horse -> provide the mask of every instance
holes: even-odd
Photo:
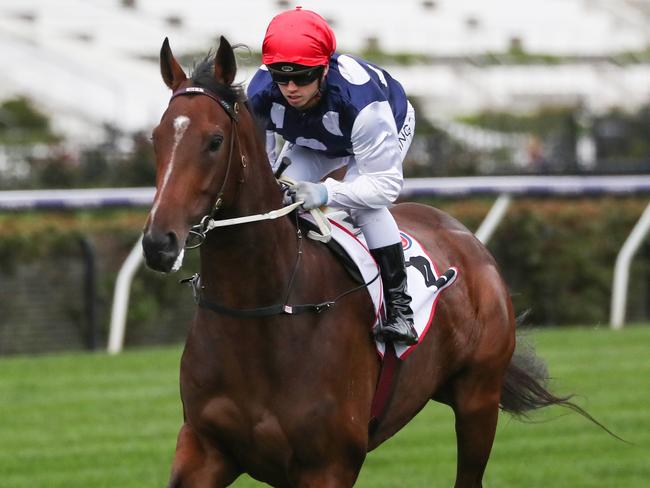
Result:
[[[217,51],[198,63],[189,77],[174,57],[167,38],[160,51],[160,74],[173,94],[152,138],[156,162],[156,194],[143,231],[143,249],[148,268],[165,273],[178,269],[189,237],[200,237],[200,284],[195,287],[200,300],[215,306],[198,306],[188,332],[180,366],[180,386],[183,416],[171,470],[169,488],[225,487],[243,473],[276,487],[348,488],[354,485],[367,454],[404,427],[431,399],[453,408],[457,443],[456,487],[480,487],[493,443],[500,409],[516,415],[551,405],[572,406],[567,397],[559,397],[546,390],[544,365],[534,353],[515,354],[515,316],[508,289],[492,256],[467,228],[443,211],[416,203],[399,203],[391,209],[400,227],[416,238],[440,267],[457,266],[461,275],[439,300],[432,325],[413,352],[399,364],[392,381],[392,394],[380,418],[371,423],[371,407],[382,368],[370,330],[376,314],[370,298],[323,243],[303,237],[294,212],[205,231],[205,221],[240,219],[268,215],[282,208],[284,197],[269,163],[260,126],[248,109],[242,85],[234,83],[237,67],[232,45],[222,36]],[[309,309],[300,314],[285,313],[284,303],[313,304],[328,302],[327,310]]]

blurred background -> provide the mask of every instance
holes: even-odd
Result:
[[[165,36],[186,70],[217,45],[220,34],[239,45],[237,81],[246,84],[260,62],[260,46],[266,25],[275,13],[300,5],[318,11],[331,23],[337,35],[339,52],[354,53],[382,66],[403,84],[418,114],[416,137],[405,165],[406,177],[580,176],[647,175],[650,171],[650,0],[401,0],[314,1],[244,0],[230,2],[191,0],[3,0],[0,6],[0,187],[9,202],[17,190],[152,187],[155,173],[149,137],[170,96],[159,75],[158,52]],[[101,348],[106,346],[116,275],[137,239],[147,214],[145,206],[115,205],[108,207],[15,209],[9,204],[0,209],[0,355]],[[508,282],[518,311],[529,310],[528,321],[538,326],[609,324],[614,264],[619,250],[647,205],[648,195],[637,190],[610,195],[603,191],[555,197],[519,194],[488,243]],[[133,281],[127,320],[126,346],[181,342],[193,307],[190,291],[178,285],[176,277],[163,277],[141,268]],[[628,321],[647,321],[650,317],[650,246],[645,238],[638,250],[632,267],[626,311]],[[492,207],[495,195],[469,194],[459,199],[438,195],[435,183],[423,201],[444,208],[474,231]],[[197,268],[195,255],[183,272],[191,275]]]

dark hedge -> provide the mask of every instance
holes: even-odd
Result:
[[[0,353],[35,352],[83,347],[83,340],[70,340],[73,332],[82,335],[84,328],[81,238],[86,238],[95,248],[97,256],[97,300],[101,347],[106,343],[114,282],[120,266],[135,243],[146,218],[146,212],[139,210],[5,213],[0,215],[0,291],[2,295],[0,319]],[[617,253],[648,202],[645,197],[607,198],[575,199],[519,199],[514,201],[506,217],[488,244],[498,263],[509,287],[518,314],[529,309],[528,322],[535,325],[607,324],[609,320],[613,268]],[[165,276],[143,268],[137,274],[132,289],[126,338],[128,345],[158,344],[181,341],[184,336],[194,308],[189,289],[178,284],[178,280],[195,272],[198,267],[197,253],[189,252],[184,269],[174,275]],[[631,321],[647,320],[650,316],[650,239],[646,239],[635,259],[630,278],[627,319]],[[492,199],[428,201],[457,218],[472,230],[476,229],[492,204]],[[47,330],[48,341],[41,340]]]

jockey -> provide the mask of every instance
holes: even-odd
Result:
[[[296,200],[303,200],[307,210],[326,205],[347,211],[362,231],[371,253],[380,267],[387,304],[387,320],[375,329],[375,336],[381,340],[414,345],[418,339],[414,325],[400,234],[395,221],[387,207],[396,200],[403,185],[402,163],[413,137],[415,123],[414,110],[407,99],[402,86],[385,71],[361,59],[335,52],[336,42],[334,33],[324,18],[314,12],[297,7],[274,17],[267,28],[262,47],[263,63],[249,84],[248,95],[250,106],[266,128],[267,151],[274,168],[286,156],[293,162],[284,173],[298,182],[293,188]],[[342,167],[347,169],[342,181],[329,178],[321,182],[325,176]],[[278,133],[285,140],[284,146],[276,158],[275,138]]]

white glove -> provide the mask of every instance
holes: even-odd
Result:
[[[297,183],[291,187],[292,194],[294,195],[295,201],[303,201],[302,207],[306,210],[317,208],[325,204],[328,200],[328,194],[326,186],[322,184],[302,181]]]

